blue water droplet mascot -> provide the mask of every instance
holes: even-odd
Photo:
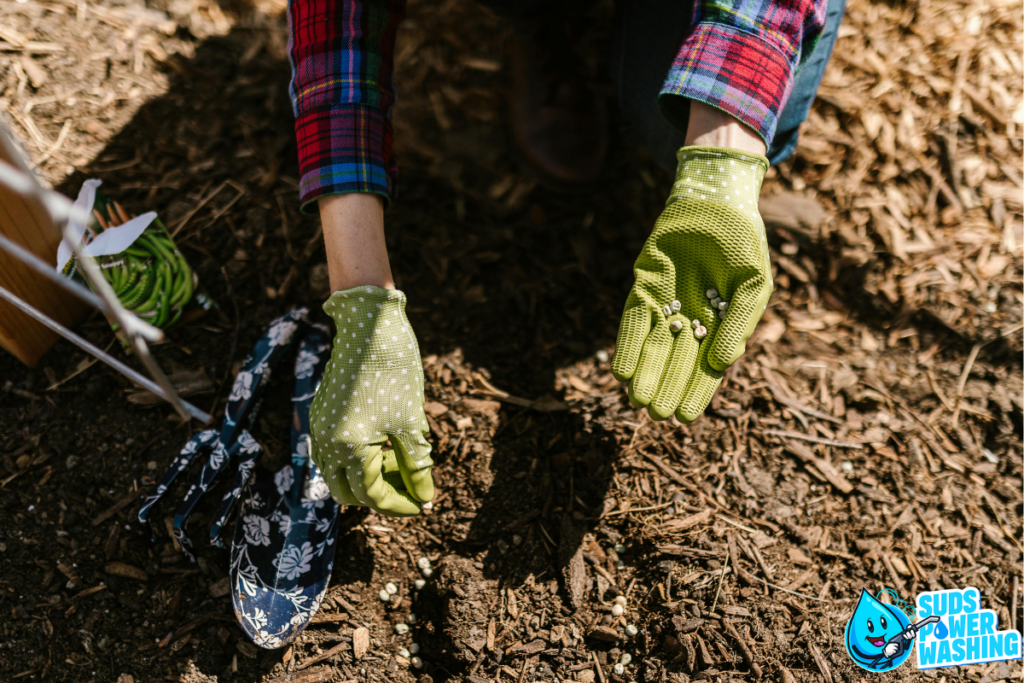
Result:
[[[915,637],[922,626],[940,620],[933,616],[911,625],[906,614],[899,609],[898,605],[885,604],[862,588],[860,599],[846,626],[844,636],[847,653],[856,664],[866,670],[873,672],[891,670],[901,665],[910,655]],[[893,593],[888,589],[882,592]]]

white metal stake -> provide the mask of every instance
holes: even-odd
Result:
[[[161,341],[164,337],[163,331],[141,319],[124,308],[91,256],[84,253],[67,224],[76,219],[84,225],[89,216],[77,215],[73,202],[59,193],[42,188],[32,176],[0,160],[0,183],[23,195],[37,198],[47,210],[54,223],[63,226],[64,239],[71,244],[82,273],[96,293],[65,279],[37,257],[0,234],[0,247],[63,288],[98,308],[119,324],[137,355],[156,381],[150,380],[61,325],[2,287],[0,287],[0,296],[34,318],[120,372],[133,381],[169,402],[183,419],[196,418],[205,424],[212,420],[211,416],[182,399],[150,353],[147,341]]]

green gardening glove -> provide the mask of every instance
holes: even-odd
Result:
[[[678,151],[678,167],[673,192],[634,266],[635,281],[627,300],[618,334],[612,372],[619,381],[630,380],[628,395],[634,407],[647,406],[652,419],[663,420],[674,413],[681,422],[690,423],[702,414],[719,385],[726,369],[744,353],[747,341],[764,311],[773,289],[770,262],[763,221],[758,212],[758,198],[768,163],[764,157],[722,148],[684,147]]]
[[[333,293],[322,309],[335,320],[337,331],[331,357],[311,406],[312,459],[320,469],[333,497],[340,503],[369,507],[383,514],[394,516],[415,516],[433,496],[431,447],[426,438],[428,427],[424,412],[424,376],[417,340],[405,314],[405,294],[367,285]],[[386,450],[382,448],[389,439],[393,448]]]

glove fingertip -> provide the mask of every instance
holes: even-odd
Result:
[[[683,424],[691,424],[703,415],[703,411],[697,412],[685,411],[680,408],[675,413],[676,418]]]
[[[648,413],[651,418],[656,421],[662,421],[672,416],[674,412],[673,408],[667,410],[656,402],[652,402],[648,407]]]
[[[433,498],[435,494],[435,490],[430,467],[424,469],[410,474],[408,478],[408,491],[412,498],[422,503],[430,502]]]

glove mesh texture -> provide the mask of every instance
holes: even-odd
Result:
[[[757,206],[763,176],[768,166],[765,158],[717,148],[690,147],[679,150],[676,180],[670,198],[634,266],[635,282],[628,297],[619,332],[612,369],[620,380],[630,379],[630,397],[635,406],[648,406],[653,418],[661,420],[674,412],[680,420],[691,421],[704,412],[726,369],[744,352],[746,342],[765,309],[772,290],[771,270],[764,228]],[[714,288],[730,306],[721,321],[705,293]],[[691,323],[696,318],[709,332],[703,339],[698,339]],[[666,314],[664,307],[674,301],[680,302],[680,309]],[[683,326],[679,332],[671,330],[671,322],[679,320]]]

